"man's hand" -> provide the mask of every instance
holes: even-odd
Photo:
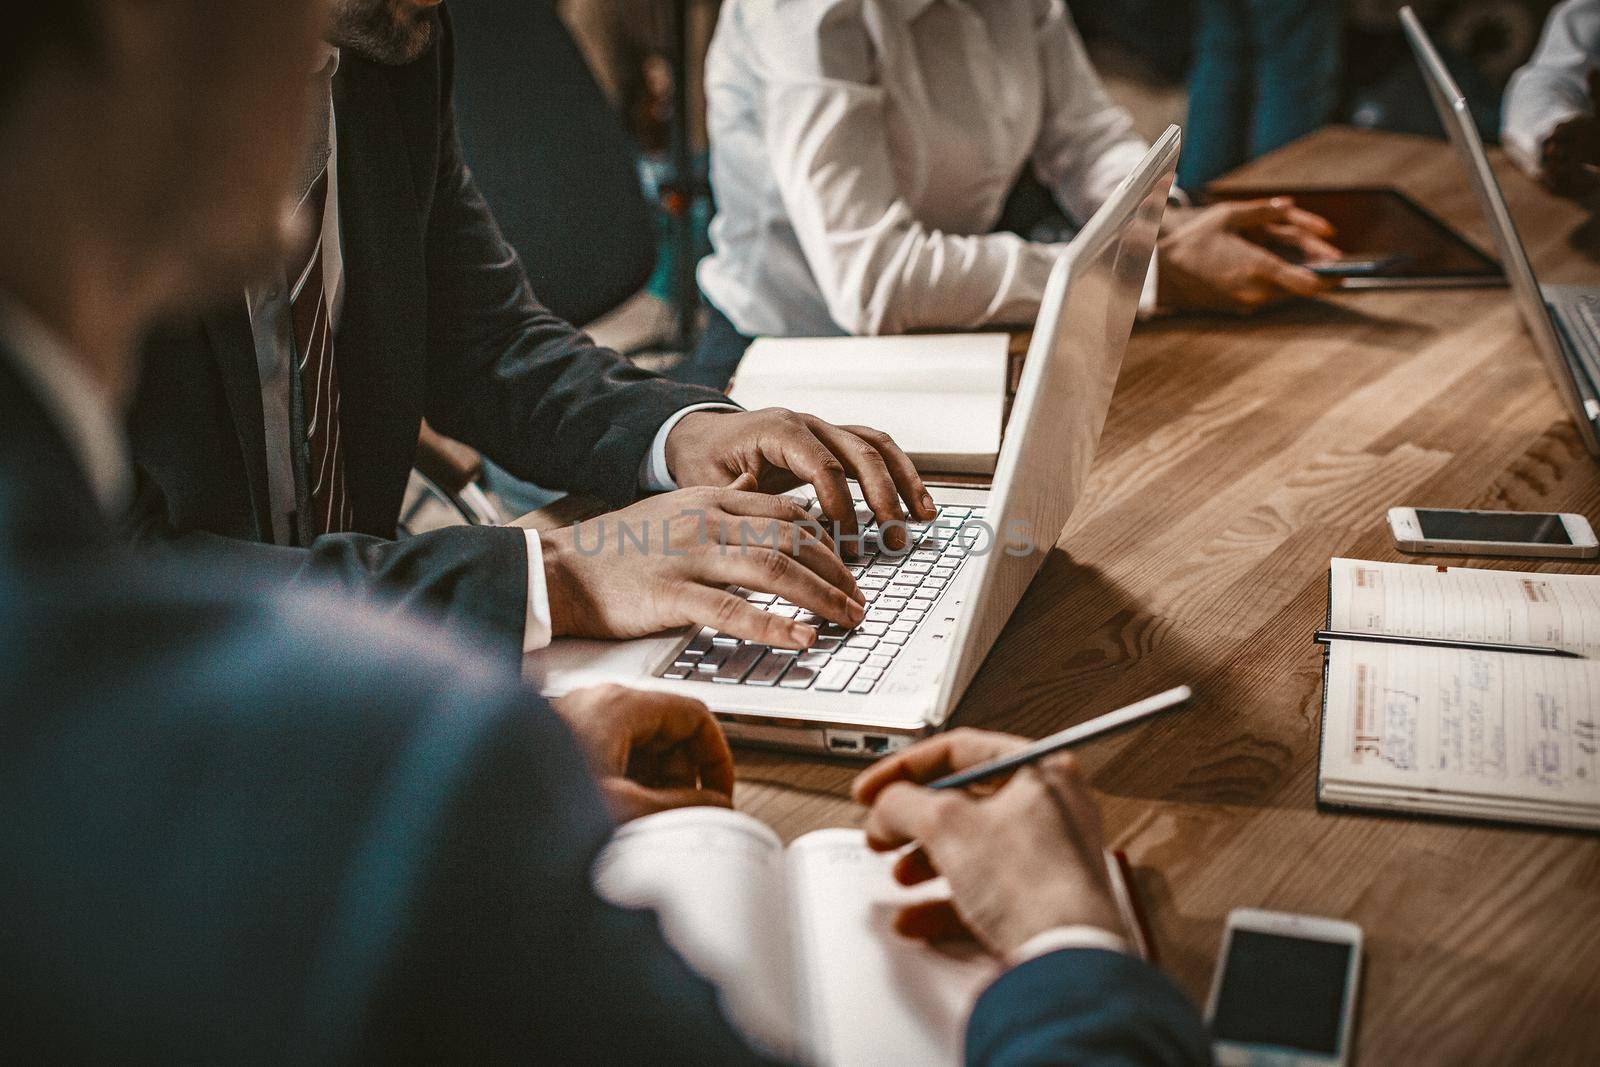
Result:
[[[609,807],[619,822],[666,809],[703,805],[731,807],[734,784],[733,760],[723,731],[702,702],[671,694],[643,692],[613,685],[575,691],[553,702],[554,708],[577,737]]]
[[[839,626],[853,627],[865,617],[864,599],[826,532],[793,500],[754,491],[755,478],[743,474],[731,487],[685,489],[651,498],[593,520],[540,536],[554,635],[621,638],[645,635],[691,623],[707,625],[734,636],[785,648],[808,649],[818,636],[813,625],[764,610],[725,590],[724,586],[739,586],[776,595]]]
[[[1342,252],[1327,239],[1333,236],[1333,227],[1321,217],[1298,208],[1287,197],[1268,200],[1226,202],[1199,209],[1168,209],[1170,228],[1158,241],[1158,304],[1177,310],[1206,310],[1248,313],[1277,302],[1298,297],[1313,297],[1338,285],[1337,279],[1322,278],[1305,267],[1289,263],[1266,246],[1296,249],[1310,260],[1337,259]]]
[[[762,491],[781,492],[805,483],[811,485],[824,514],[838,524],[843,537],[854,538],[859,532],[847,477],[855,478],[879,524],[903,524],[907,518],[902,499],[917,520],[930,521],[937,516],[933,501],[910,460],[888,435],[865,426],[837,427],[812,416],[775,408],[749,412],[701,411],[688,414],[676,425],[665,443],[668,469],[679,486],[722,485],[741,475],[750,475]],[[885,542],[896,549],[906,544],[903,525],[885,526]]]
[[[896,928],[903,934],[933,941],[968,934],[1003,959],[1040,933],[1063,926],[1088,925],[1126,936],[1110,887],[1097,807],[1070,754],[1059,754],[1022,769],[1002,785],[967,791],[929,791],[918,784],[1016,750],[1027,741],[1003,734],[957,728],[885,758],[859,775],[852,790],[857,801],[872,805],[865,826],[869,846],[882,852],[915,843],[917,847],[901,856],[894,869],[896,880],[910,886],[941,875],[949,880],[952,900],[911,906],[897,917]]]
[[[1557,125],[1545,139],[1540,152],[1540,180],[1551,191],[1564,196],[1576,196],[1592,191],[1598,183],[1594,167],[1600,167],[1600,83],[1600,70],[1589,70],[1587,77],[1591,113],[1573,117]]]

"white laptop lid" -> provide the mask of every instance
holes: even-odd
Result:
[[[934,709],[947,717],[1064,529],[1087,481],[1143,291],[1179,153],[1180,129],[1172,125],[1066,249],[1049,279],[998,459],[985,520],[995,542],[969,557],[971,595],[953,638],[957,659],[945,673]]]
[[[1465,99],[1414,11],[1409,6],[1401,8],[1400,19],[1441,122],[1461,159],[1470,184],[1489,223],[1502,263],[1526,327],[1578,429],[1588,451],[1600,455],[1600,441],[1592,421],[1600,409],[1591,410],[1590,388],[1578,380],[1565,354],[1538,283]]]

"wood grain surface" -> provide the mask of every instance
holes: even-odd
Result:
[[[1204,998],[1227,911],[1244,905],[1346,918],[1366,929],[1368,956],[1356,1031],[1360,1063],[1594,1063],[1600,1055],[1600,839],[1586,835],[1444,821],[1323,813],[1314,804],[1323,657],[1310,636],[1325,614],[1330,556],[1400,560],[1384,524],[1385,508],[1397,504],[1576,511],[1600,521],[1600,466],[1583,452],[1504,289],[1354,292],[1248,319],[1179,317],[1143,323],[1134,334],[1088,491],[1063,537],[962,701],[954,722],[1038,736],[1177,683],[1193,684],[1200,697],[1191,708],[1079,750],[1102,798],[1109,840],[1129,854],[1167,968],[1197,1000]],[[1492,241],[1452,154],[1442,141],[1330,128],[1239,171],[1240,183],[1393,184],[1489,249]],[[742,751],[739,805],[789,838],[819,827],[857,824],[864,813],[847,799],[854,766],[817,759]],[[1546,195],[1506,164],[1497,166],[1542,281],[1600,283],[1595,223],[1580,206]],[[1593,564],[1476,563],[1595,573]]]

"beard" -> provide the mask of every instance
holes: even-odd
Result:
[[[331,44],[351,51],[363,59],[386,65],[400,65],[415,61],[432,45],[435,27],[431,7],[413,6],[397,0],[336,0],[328,39]]]

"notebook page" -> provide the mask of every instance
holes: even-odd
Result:
[[[1407,647],[1349,640],[1330,646],[1321,770],[1323,781],[1472,795],[1503,804],[1523,800],[1577,810],[1600,807],[1600,762],[1596,725],[1600,712],[1600,661],[1441,648]]]
[[[1001,970],[997,962],[974,946],[962,952],[935,948],[901,937],[892,930],[892,915],[907,902],[948,894],[941,881],[909,890],[896,884],[890,873],[893,858],[869,851],[859,830],[831,829],[807,834],[790,845],[791,893],[793,897],[805,1035],[815,1061],[833,1067],[876,1067],[883,1064],[956,1065],[962,1062],[966,1022],[979,995]]]
[[[846,391],[911,391],[971,393],[1005,389],[1010,337],[1005,332],[866,337],[797,338],[759,338],[751,344],[741,362],[732,396],[739,398],[741,389],[753,388],[808,392],[819,388]]]
[[[959,469],[990,470],[1001,445],[1009,359],[1006,335],[969,335],[810,339],[761,339],[753,345],[741,364],[729,398],[749,409],[777,406],[803,411],[838,425],[868,425],[889,434],[916,462],[937,469],[941,457],[957,457]]]
[[[1373,562],[1336,558],[1331,562],[1330,623],[1332,629],[1559,647],[1600,658],[1600,576],[1552,574],[1456,566],[1443,571],[1433,566]]]
[[[751,817],[724,809],[706,807],[673,810],[648,816],[620,827],[595,867],[595,887],[605,899],[622,906],[656,908],[668,941],[703,975],[719,985],[727,1016],[754,1041],[778,1057],[796,1055],[794,970],[788,925],[785,859],[781,843],[769,828]]]

